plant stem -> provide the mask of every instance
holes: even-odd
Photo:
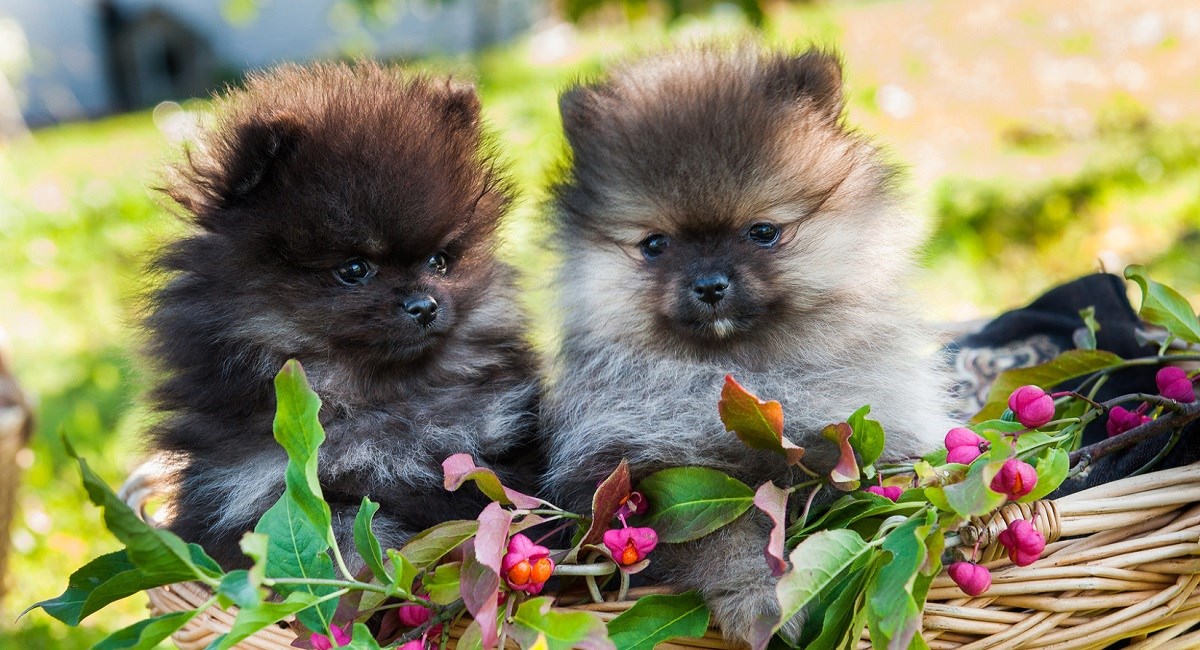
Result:
[[[283,585],[300,585],[333,586],[348,590],[369,591],[391,596],[399,596],[390,589],[381,585],[355,581],[347,581],[332,579],[294,578],[269,578],[262,581],[266,586]]]
[[[1072,468],[1082,461],[1090,463],[1094,460],[1118,451],[1122,451],[1139,443],[1173,429],[1181,429],[1188,424],[1200,418],[1200,400],[1187,404],[1181,405],[1171,402],[1178,409],[1121,434],[1093,444],[1070,453],[1069,457]],[[1105,407],[1110,407],[1116,403],[1132,399],[1141,399],[1144,395],[1126,396],[1105,402]]]
[[[567,521],[549,531],[534,541],[534,545],[539,545],[544,541],[555,534],[574,524],[572,521]],[[550,521],[554,520],[547,520]],[[545,523],[549,522],[542,522]]]
[[[799,524],[802,529],[806,525],[808,516],[816,495],[822,489],[823,485],[818,485],[812,490],[807,499],[799,519]]]
[[[543,515],[559,517],[565,517],[580,520],[588,519],[588,517],[565,511],[556,509],[531,509],[527,510],[513,510],[514,516],[529,514]]]
[[[1173,430],[1172,435],[1167,444],[1148,462],[1129,476],[1137,476],[1143,474],[1151,469],[1164,459],[1174,448],[1182,436],[1183,428],[1177,428]]]
[[[819,475],[808,468],[802,462],[798,461],[794,464],[797,467],[810,477],[816,479],[821,479],[820,475]]]
[[[334,539],[330,545],[336,562],[341,572],[348,580],[355,581],[355,576],[349,569],[340,551],[339,546]],[[332,529],[330,529],[331,533],[332,535]]]

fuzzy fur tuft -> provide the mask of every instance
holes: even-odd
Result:
[[[787,437],[808,450],[807,465],[824,472],[833,466],[837,449],[818,432],[867,403],[888,434],[887,459],[909,458],[935,449],[948,427],[945,384],[933,355],[934,345],[902,286],[923,233],[919,222],[903,210],[893,191],[895,172],[869,142],[842,124],[842,76],[839,58],[826,52],[779,53],[744,44],[667,51],[617,68],[601,81],[567,90],[560,104],[572,158],[565,177],[555,190],[555,240],[563,260],[557,278],[566,333],[543,410],[543,426],[552,440],[547,486],[556,497],[577,507],[622,457],[628,458],[636,478],[669,466],[698,465],[721,469],[751,484],[788,480],[788,470],[777,456],[748,449],[719,422],[716,405],[726,372],[764,398],[783,402]],[[756,617],[778,611],[772,580],[762,556],[767,533],[747,515],[735,528],[664,552],[650,567],[682,588],[700,588],[729,637],[748,639]],[[712,305],[696,300],[698,277],[728,279],[723,299]],[[767,223],[777,228],[778,241],[761,245],[749,237],[754,225]],[[644,244],[656,235],[666,239],[665,253],[647,254]]]
[[[281,494],[285,455],[272,438],[273,377],[288,358],[299,358],[322,401],[321,418],[328,437],[321,451],[320,479],[342,541],[348,541],[354,513],[364,494],[383,504],[376,523],[385,547],[398,547],[411,534],[448,518],[476,516],[483,502],[471,489],[451,494],[442,490],[440,462],[453,453],[468,452],[518,485],[534,472],[530,447],[538,394],[536,363],[527,344],[511,271],[495,258],[492,237],[510,197],[481,129],[478,98],[471,86],[412,75],[374,64],[286,66],[249,77],[245,87],[217,99],[213,124],[170,177],[167,193],[191,214],[194,232],[164,249],[156,264],[170,279],[154,296],[149,318],[150,354],[163,374],[151,397],[162,418],[150,433],[159,453],[179,464],[171,527],[189,541],[199,542],[226,566],[245,564],[236,541]],[[333,270],[352,258],[369,263],[373,274],[359,285],[339,281]],[[436,319],[421,324],[406,305],[414,298],[437,301]]]

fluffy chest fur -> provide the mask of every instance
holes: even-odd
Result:
[[[860,406],[871,404],[871,417],[882,422],[889,439],[885,458],[900,459],[933,451],[950,425],[941,394],[942,383],[935,361],[920,354],[919,334],[885,326],[844,345],[816,346],[797,339],[795,353],[765,367],[751,367],[731,359],[700,359],[651,354],[614,341],[568,344],[562,355],[560,375],[552,385],[542,409],[552,438],[549,483],[559,492],[586,491],[624,456],[639,476],[669,466],[698,465],[721,469],[753,484],[767,480],[787,480],[789,471],[775,455],[746,448],[719,420],[717,405],[724,376],[729,374],[764,399],[781,401],[785,410],[785,436],[807,449],[806,465],[824,472],[836,462],[837,448],[818,434],[825,425],[843,421]]]

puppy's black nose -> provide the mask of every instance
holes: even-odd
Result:
[[[404,302],[403,307],[406,312],[423,327],[428,325],[435,320],[438,307],[436,300],[431,296],[423,296],[425,297],[411,298]]]
[[[725,292],[729,286],[729,281],[726,275],[720,274],[713,274],[696,279],[692,285],[693,294],[700,300],[711,305],[718,303],[724,296]]]

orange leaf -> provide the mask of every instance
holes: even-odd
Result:
[[[783,435],[784,426],[782,406],[779,402],[762,400],[739,384],[731,375],[726,375],[718,408],[721,419],[726,429],[732,432],[750,448],[768,450],[782,455],[790,465],[798,463],[804,455],[805,451],[802,447],[798,447]]]

